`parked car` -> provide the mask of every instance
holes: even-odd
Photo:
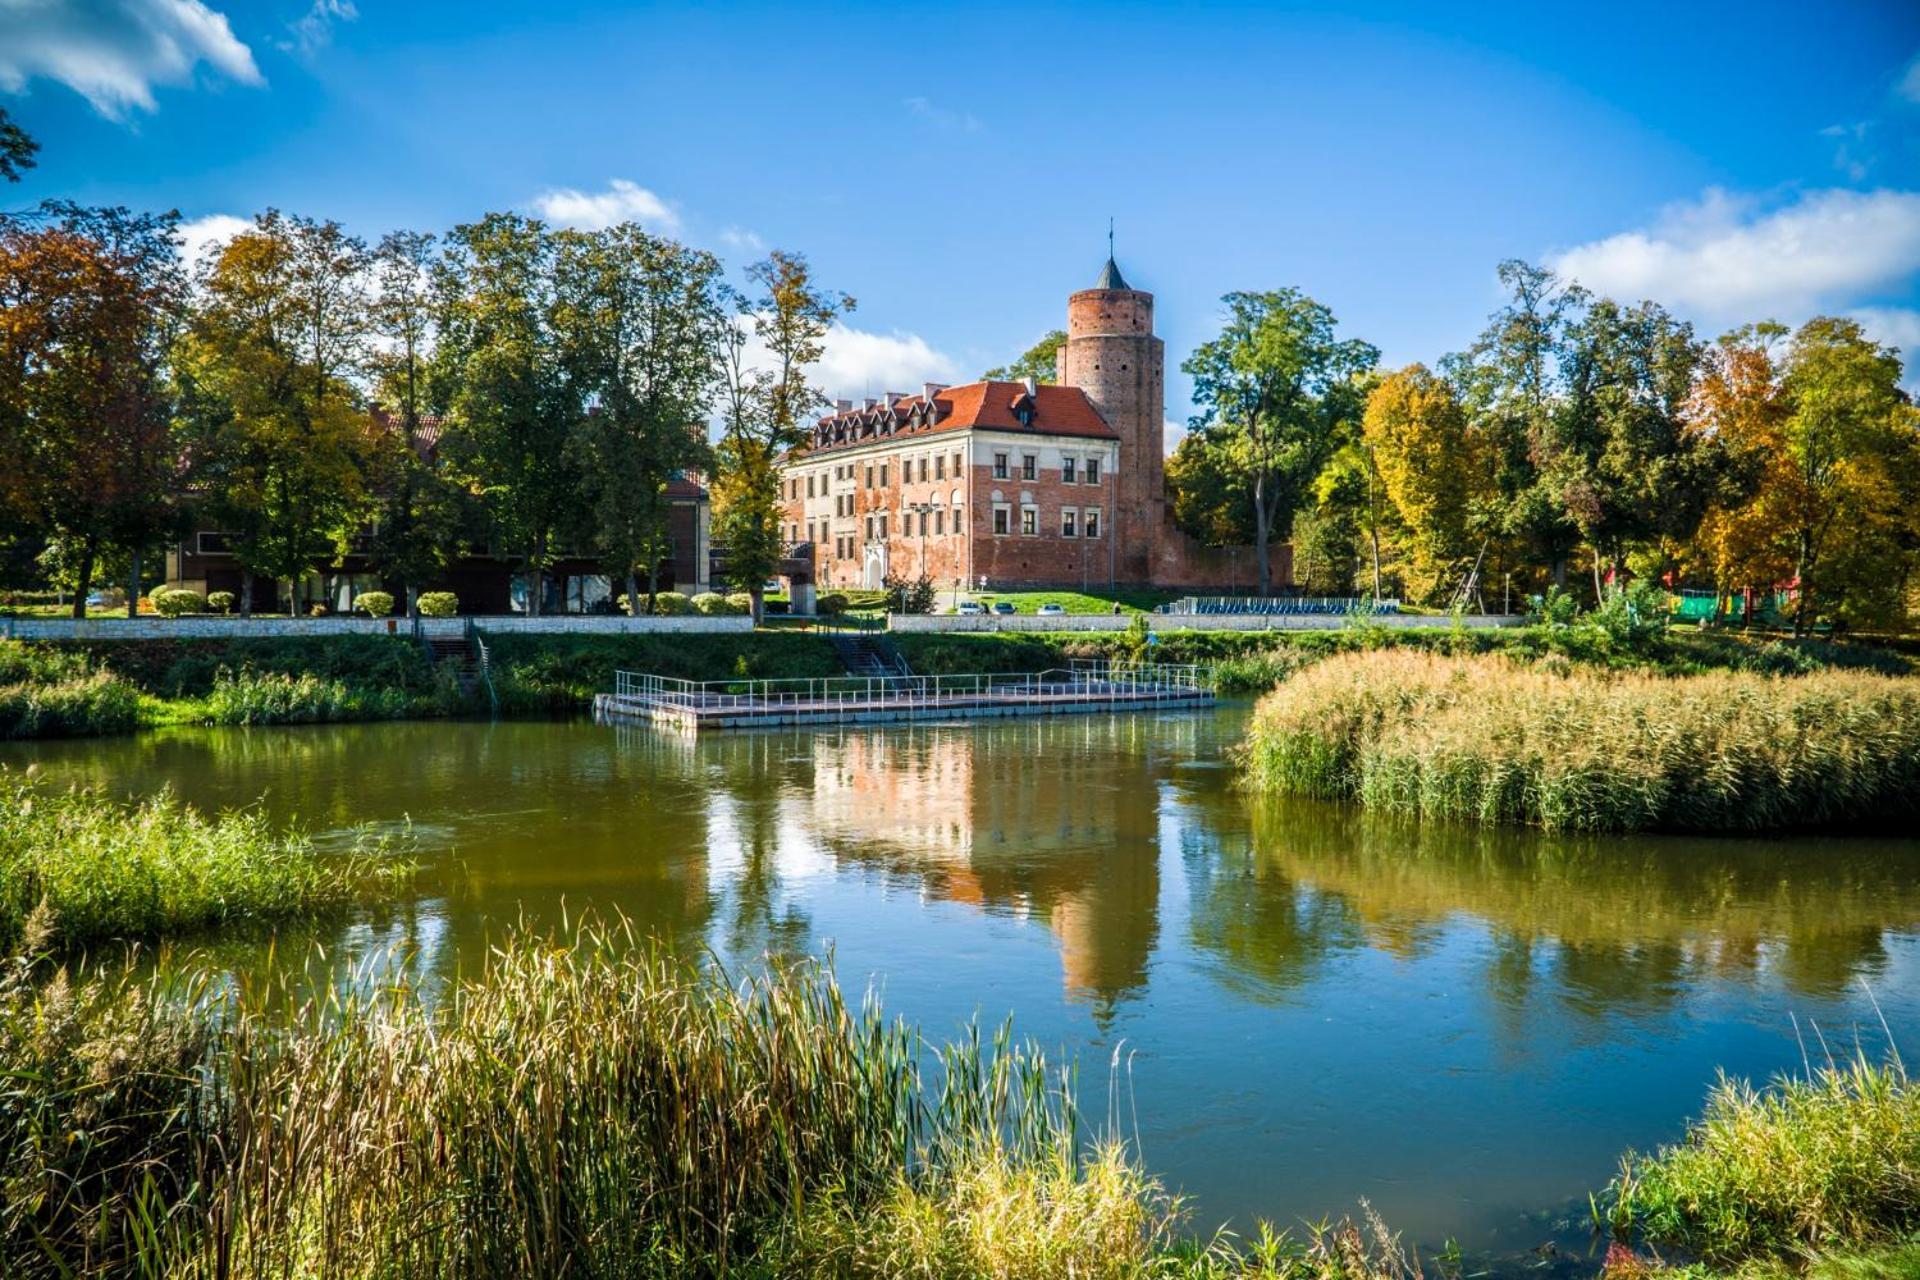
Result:
[[[1037,614],[1041,616],[1063,616],[1065,612],[1064,608],[1058,603],[1048,603],[1040,606],[1037,610]]]
[[[1010,616],[1016,613],[1016,609],[1012,603],[1007,601],[997,601],[991,606],[991,611],[994,615],[1003,616]]]
[[[982,615],[987,611],[979,602],[970,600],[961,603],[957,606],[956,613],[960,615],[966,615],[973,616]]]

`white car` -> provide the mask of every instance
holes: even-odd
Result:
[[[985,613],[985,609],[979,602],[970,600],[961,603],[957,606],[956,613],[962,615],[977,616]]]
[[[1040,605],[1036,611],[1039,616],[1063,616],[1065,612],[1064,607],[1057,603],[1048,603]]]

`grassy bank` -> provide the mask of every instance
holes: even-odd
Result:
[[[1082,1130],[1072,1074],[1004,1034],[932,1047],[869,1001],[851,1006],[825,970],[798,964],[740,983],[591,927],[561,938],[514,935],[431,1005],[404,987],[309,998],[193,980],[141,986],[119,977],[76,983],[25,957],[0,963],[0,1251],[17,1277],[514,1276],[914,1277],[1417,1280],[1424,1268],[1377,1220],[1209,1239],[1112,1136]],[[1725,1085],[1684,1144],[1628,1163],[1597,1205],[1622,1234],[1692,1250],[1718,1267],[1790,1269],[1809,1248],[1888,1249],[1851,1273],[1863,1280],[1913,1224],[1917,1102],[1899,1069],[1859,1067],[1849,1079],[1780,1086],[1763,1095]],[[1657,1263],[1623,1243],[1608,1258],[1618,1280],[1654,1273]]]
[[[1454,658],[1405,651],[1341,655],[1306,668],[1262,700],[1249,733],[1244,764],[1255,786],[1356,801],[1371,808],[1436,817],[1533,824],[1554,831],[1700,830],[1741,831],[1909,822],[1920,809],[1920,682],[1853,672],[1826,672],[1784,680],[1731,672],[1672,677],[1531,665],[1500,657]]]
[[[1616,1235],[1634,1235],[1720,1265],[1878,1246],[1906,1256],[1908,1275],[1920,1269],[1920,1113],[1920,1094],[1897,1058],[1877,1063],[1863,1056],[1759,1089],[1742,1080],[1724,1080],[1712,1091],[1703,1114],[1681,1142],[1648,1156],[1629,1154],[1596,1209]]]
[[[119,803],[92,792],[59,790],[12,771],[0,770],[0,955],[32,937],[37,946],[66,953],[110,940],[148,940],[306,916],[379,892],[412,870],[408,864],[371,845],[324,855],[299,833],[274,831],[257,811],[207,817],[166,795],[141,803]]]

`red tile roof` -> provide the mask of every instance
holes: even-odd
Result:
[[[1031,395],[1021,382],[986,381],[935,390],[930,399],[925,395],[895,397],[890,405],[884,400],[820,418],[806,449],[811,452],[845,449],[887,440],[903,440],[972,428],[1028,435],[1053,435],[1115,440],[1119,438],[1079,387],[1042,384]],[[1022,409],[1030,410],[1023,422]]]

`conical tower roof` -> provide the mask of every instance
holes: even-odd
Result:
[[[1110,255],[1095,287],[1100,290],[1111,290],[1124,291],[1131,289],[1121,274],[1113,257]]]

